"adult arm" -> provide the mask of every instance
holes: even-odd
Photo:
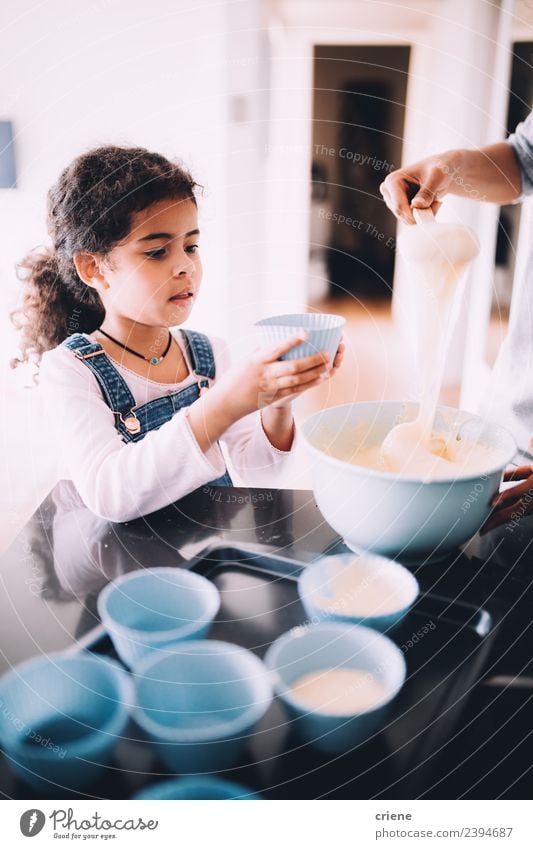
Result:
[[[432,156],[405,168],[392,172],[381,185],[380,190],[388,207],[396,217],[411,225],[415,223],[411,207],[424,208],[431,207],[436,213],[445,194],[452,194],[475,200],[504,204],[516,200],[521,192],[521,172],[518,157],[512,144],[502,142],[476,150],[451,150]]]

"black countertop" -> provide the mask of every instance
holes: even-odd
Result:
[[[342,541],[320,515],[311,491],[272,490],[206,487],[159,511],[131,522],[115,524],[99,518],[86,508],[56,515],[52,498],[46,499],[8,551],[0,559],[0,578],[3,584],[3,609],[0,621],[0,671],[35,654],[68,647],[94,625],[94,598],[107,582],[123,573],[147,566],[174,566],[182,564],[194,554],[213,543],[226,542],[245,546],[262,546],[297,559],[314,559],[318,553],[334,550]]]
[[[33,655],[72,646],[98,624],[94,613],[96,596],[105,583],[120,574],[142,567],[182,564],[205,547],[219,541],[249,549],[261,549],[309,562],[319,555],[346,550],[340,538],[322,518],[311,491],[247,489],[206,487],[158,512],[131,522],[113,525],[82,508],[57,517],[52,500],[47,498],[0,561],[3,602],[0,623],[0,672]],[[529,798],[532,788],[531,758],[521,743],[533,730],[533,712],[530,703],[533,690],[507,686],[508,678],[533,676],[533,593],[530,581],[533,570],[533,517],[524,517],[516,527],[497,530],[439,562],[410,565],[425,591],[485,608],[495,620],[497,633],[483,677],[493,686],[477,685],[464,715],[465,739],[456,736],[453,747],[457,764],[451,755],[448,772],[436,792],[436,798],[458,798],[462,785],[466,795],[489,798],[502,794],[512,798]]]

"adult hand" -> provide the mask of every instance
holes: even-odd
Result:
[[[483,534],[505,523],[517,523],[523,516],[533,513],[533,466],[527,465],[506,471],[503,478],[504,482],[518,481],[522,482],[499,493],[492,500],[493,511],[482,527],[480,532]]]
[[[431,208],[435,214],[440,207],[442,199],[452,186],[456,169],[454,163],[456,151],[448,152],[430,157],[403,169],[397,170],[388,175],[380,187],[380,191],[388,207],[397,218],[409,224],[416,224],[411,207],[420,208]]]

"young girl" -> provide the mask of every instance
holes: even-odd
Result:
[[[220,340],[177,327],[187,320],[200,290],[202,270],[198,249],[199,235],[194,181],[187,171],[162,156],[140,148],[104,146],[79,156],[66,168],[48,194],[48,229],[54,246],[47,253],[31,253],[22,263],[26,288],[18,325],[22,330],[22,360],[41,358],[40,385],[61,448],[62,478],[54,498],[73,507],[85,505],[96,514],[113,522],[127,521],[163,507],[205,484],[231,485],[219,439],[245,483],[278,486],[295,437],[290,400],[332,375],[342,362],[342,344],[333,364],[321,353],[294,361],[279,361],[279,357],[302,340],[302,335],[273,350],[258,350],[248,361],[230,369],[227,348]]]

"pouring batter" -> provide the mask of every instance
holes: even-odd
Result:
[[[524,199],[533,193],[533,113],[529,113],[507,140],[478,149],[461,149],[444,151],[389,174],[379,189],[392,213],[409,224],[415,224],[414,213],[415,208],[438,210],[443,197],[449,193],[468,198],[474,197],[490,203],[505,204]],[[530,257],[523,274],[514,288],[508,335],[500,351],[489,391],[485,392],[484,413],[495,418],[511,430],[521,451],[531,458],[533,447],[533,381],[531,287],[533,280],[533,253]],[[495,511],[483,528],[488,530],[516,516],[522,516],[533,511],[533,465],[529,464],[505,472],[504,480],[517,483],[494,498]]]
[[[410,474],[423,477],[449,475],[458,463],[463,465],[476,450],[471,442],[467,447],[446,435],[433,434],[433,425],[442,383],[449,338],[454,301],[458,293],[458,282],[467,265],[478,254],[479,248],[475,235],[466,227],[452,223],[437,223],[431,210],[414,210],[417,226],[406,230],[399,239],[399,250],[409,268],[416,295],[416,314],[418,349],[418,364],[421,380],[421,399],[419,413],[414,421],[398,424],[387,435],[380,449],[378,459],[385,471],[400,472],[408,470]],[[483,465],[486,452],[482,451],[478,461]],[[358,457],[364,466],[365,457]],[[472,461],[477,465],[475,456]]]

